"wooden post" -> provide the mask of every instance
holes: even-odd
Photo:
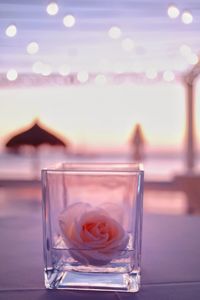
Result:
[[[187,171],[189,174],[193,172],[195,161],[195,154],[194,135],[194,106],[193,87],[193,82],[187,82],[186,88],[187,86],[187,108],[186,112],[187,116],[186,125],[186,140],[187,138],[186,144],[187,142],[186,148],[187,146],[186,161]]]

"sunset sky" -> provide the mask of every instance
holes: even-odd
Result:
[[[0,92],[0,125],[1,147],[9,135],[19,129],[29,125],[37,117],[42,123],[70,140],[75,146],[106,147],[119,147],[126,144],[136,123],[141,123],[148,145],[153,148],[159,148],[167,150],[174,149],[180,149],[184,143],[185,127],[185,90],[181,83],[161,83],[144,85],[132,84],[96,86],[92,84],[76,87],[72,86],[68,87],[54,87],[3,89]],[[200,105],[197,98],[195,111],[196,119],[196,129],[198,139],[200,139],[200,123],[197,116],[200,115]],[[197,89],[197,94],[199,95],[200,90],[198,84]]]
[[[141,124],[149,149],[182,150],[185,142],[186,109],[185,90],[180,78],[199,63],[200,40],[199,36],[200,20],[199,11],[200,7],[199,0],[178,0],[173,6],[170,1],[144,0],[139,1],[123,0],[55,1],[52,8],[50,2],[41,0],[28,1],[20,0],[2,0],[0,4],[0,142],[1,149],[12,133],[31,124],[37,118],[43,124],[69,139],[74,147],[85,147],[96,148],[107,147],[117,149],[127,144],[134,127],[137,123]],[[107,74],[113,74],[114,79],[120,74],[132,74],[133,78],[120,84],[107,83],[103,85],[98,85],[94,82],[99,75],[103,77]],[[199,83],[196,89],[195,120],[197,142],[200,146],[200,106],[199,99],[200,91]],[[55,83],[54,80],[63,81],[70,79],[70,76],[74,76],[76,83],[66,84]],[[95,73],[95,80],[90,80]]]

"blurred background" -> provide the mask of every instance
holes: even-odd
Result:
[[[0,216],[22,214],[27,211],[40,210],[41,199],[40,184],[40,169],[61,161],[98,161],[119,162],[138,161],[144,163],[145,173],[145,189],[144,206],[145,212],[165,214],[200,214],[200,82],[197,78],[200,73],[199,55],[200,51],[200,2],[196,0],[171,2],[166,0],[114,0],[106,1],[86,0],[60,0],[56,1],[38,0],[31,1],[19,0],[0,0]]]

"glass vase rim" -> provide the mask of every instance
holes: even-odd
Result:
[[[142,163],[134,162],[60,162],[60,163],[53,165],[49,167],[42,168],[41,172],[44,173],[52,172],[59,173],[82,173],[80,174],[89,173],[112,173],[129,173],[133,174],[144,173],[144,168]]]

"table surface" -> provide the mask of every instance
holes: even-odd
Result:
[[[200,239],[199,235],[200,225],[200,217],[183,216],[145,215],[143,225],[142,277],[142,286],[140,292],[135,294],[129,293],[99,292],[67,291],[45,290],[43,280],[42,229],[41,213],[40,209],[33,210],[33,212],[16,216],[0,216],[0,260],[1,264],[0,279],[0,299],[40,300],[63,299],[77,300],[86,299],[103,299],[107,300],[118,299],[158,300],[167,299],[181,300],[190,299],[200,299]]]

